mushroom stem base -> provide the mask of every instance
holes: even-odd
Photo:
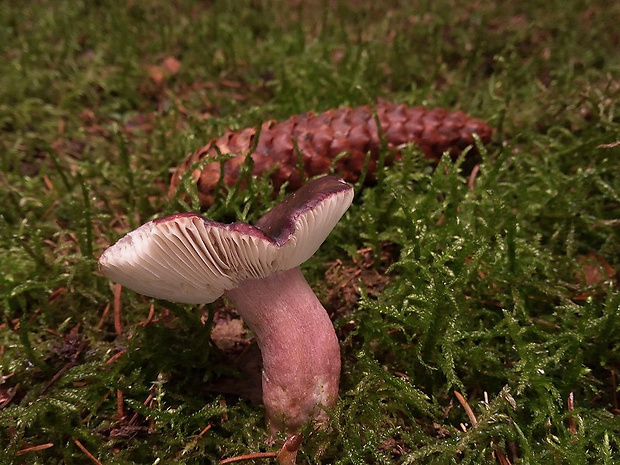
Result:
[[[340,348],[331,320],[305,279],[298,267],[286,271],[278,272],[266,278],[245,280],[238,288],[226,292],[226,296],[233,302],[237,310],[251,330],[255,333],[263,361],[262,385],[267,421],[272,433],[283,431],[293,433],[307,421],[324,419],[325,415],[320,406],[332,406],[337,396],[340,373]]]

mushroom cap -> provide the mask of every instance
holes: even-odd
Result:
[[[351,204],[353,197],[353,188],[337,177],[327,176],[308,183],[261,217],[255,226],[239,222],[227,224],[212,221],[193,213],[182,213],[150,221],[129,233],[105,251],[99,259],[99,270],[107,277],[141,294],[170,301],[194,304],[212,302],[228,290],[239,287],[244,280],[265,278],[275,272],[287,270],[298,266],[313,255]]]

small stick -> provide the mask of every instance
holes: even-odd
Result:
[[[222,422],[224,422],[228,421],[228,413],[225,411],[221,414]],[[226,400],[224,399],[220,399],[219,404],[220,406],[225,408],[227,407]]]
[[[116,391],[117,395],[117,411],[116,416],[119,420],[120,419],[124,417],[124,395],[122,390],[121,389],[117,389]]]
[[[72,361],[65,364],[40,391],[39,395],[43,395],[52,385],[56,383],[65,372],[72,367],[75,366],[75,363],[76,362]]]
[[[20,387],[20,383],[17,383],[15,386],[6,390],[5,391],[0,398],[0,409],[2,409],[8,405],[12,400],[14,398]],[[14,375],[14,373],[6,376],[0,377],[0,383]]]
[[[51,304],[61,296],[66,290],[67,289],[63,287],[59,287],[52,292],[48,298],[48,302]]]
[[[39,308],[35,310],[28,320],[28,323],[29,325],[33,323],[36,317],[41,313],[41,309]]]
[[[42,389],[39,394],[40,395],[44,394],[52,385],[56,383],[65,372],[71,368],[77,365],[77,360],[80,355],[87,345],[86,341],[83,341],[80,345],[76,351],[72,356],[72,360],[65,364],[52,378]],[[76,334],[79,325],[71,330],[70,334]]]
[[[122,288],[120,284],[116,284],[114,290],[114,322],[115,330],[117,335],[121,335],[123,330],[121,319],[121,290]]]
[[[620,146],[620,141],[616,141],[608,144],[602,144],[597,146],[596,148],[607,148],[605,149],[614,148]]]
[[[144,320],[138,323],[139,326],[145,327],[152,321],[154,314],[154,304],[151,304],[148,316],[147,316],[146,320]]]
[[[73,440],[76,445],[91,461],[97,465],[103,465],[100,461],[89,452],[86,448],[77,438],[73,438]]]
[[[474,427],[478,424],[478,422],[473,411],[466,400],[458,391],[454,391],[455,395],[465,410],[471,422]],[[505,455],[499,447],[494,450],[501,465],[511,465],[510,461]],[[488,403],[488,398],[485,391],[485,403]],[[464,431],[466,431],[465,426],[461,424]]]
[[[472,191],[475,187],[475,181],[480,169],[480,167],[477,163],[473,168],[468,180],[468,188]]]
[[[106,364],[111,364],[113,363],[126,353],[126,349],[122,349],[111,357],[106,361]]]
[[[466,400],[458,391],[454,391],[454,393],[457,398],[457,399],[461,404],[465,410],[472,424],[472,426],[476,426],[478,422],[473,411]]]
[[[571,391],[569,394],[567,404],[569,412],[574,410],[574,393]],[[577,430],[574,419],[573,420],[572,416],[568,418],[568,420],[569,428],[573,434],[577,434]]]
[[[53,335],[59,337],[61,337],[64,336],[60,333],[49,328],[44,328],[43,331],[45,331],[45,332]]]
[[[510,461],[505,455],[502,451],[501,449],[497,448],[495,451],[500,465],[512,465]]]
[[[54,191],[54,186],[51,180],[48,175],[44,175],[43,178],[43,180],[50,193]]]
[[[42,444],[23,448],[17,451],[16,455],[19,456],[23,455],[30,452],[34,452],[48,449],[54,446],[54,444],[52,443],[44,443],[46,444]]]
[[[187,450],[191,448],[195,448],[198,442],[206,432],[210,430],[212,426],[213,425],[209,424],[197,435],[192,438],[191,439],[188,443],[184,449],[180,450],[177,454],[177,458],[183,455]]]
[[[261,453],[256,453],[239,456],[221,460],[219,463],[221,465],[256,459],[273,458],[277,458],[278,453],[272,452],[263,452]]]
[[[200,439],[205,433],[211,429],[212,425],[210,424],[209,424],[197,435],[197,439]]]
[[[144,406],[149,406],[150,402],[154,399],[154,395],[152,391],[151,391],[149,395],[145,401],[143,403]],[[130,425],[134,424],[137,419],[139,415],[140,414],[136,411],[130,420],[129,420],[128,424]]]
[[[110,304],[108,303],[105,308],[101,317],[96,327],[97,330],[101,329],[108,314],[110,309]]]

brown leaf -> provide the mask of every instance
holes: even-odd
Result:
[[[90,125],[96,122],[96,116],[93,110],[88,108],[82,111],[79,115],[79,117],[84,125]]]
[[[163,62],[163,68],[171,74],[174,75],[178,73],[181,67],[181,64],[179,60],[172,56],[168,56]]]
[[[616,271],[603,257],[596,253],[591,252],[586,255],[578,257],[577,259],[581,266],[582,276],[580,280],[587,286],[593,286],[610,279],[616,275]]]
[[[218,348],[225,351],[233,349],[240,344],[247,344],[249,341],[245,337],[246,331],[242,320],[238,318],[229,319],[229,317],[215,320],[211,335],[211,338]]]
[[[19,383],[17,386],[9,388],[4,388],[0,389],[0,409],[4,408],[7,404],[8,405],[15,396],[19,387]]]
[[[128,119],[124,127],[124,129],[131,133],[139,131],[150,132],[154,129],[154,123],[156,118],[154,114],[139,113]]]
[[[163,83],[164,79],[164,72],[162,68],[158,66],[149,66],[148,69],[148,74],[150,78],[155,84],[159,85]]]

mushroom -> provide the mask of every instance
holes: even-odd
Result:
[[[255,336],[262,355],[262,384],[267,423],[273,435],[281,430],[291,434],[308,420],[325,420],[325,413],[321,406],[332,406],[338,394],[340,371],[340,348],[331,320],[300,271],[300,265],[313,255],[351,204],[353,197],[353,188],[339,178],[326,176],[306,184],[260,218],[255,226],[240,222],[228,224],[211,221],[195,213],[182,213],[154,220],[129,233],[104,252],[99,260],[99,269],[107,277],[139,293],[152,297],[190,304],[209,303],[224,295],[230,300]]]

